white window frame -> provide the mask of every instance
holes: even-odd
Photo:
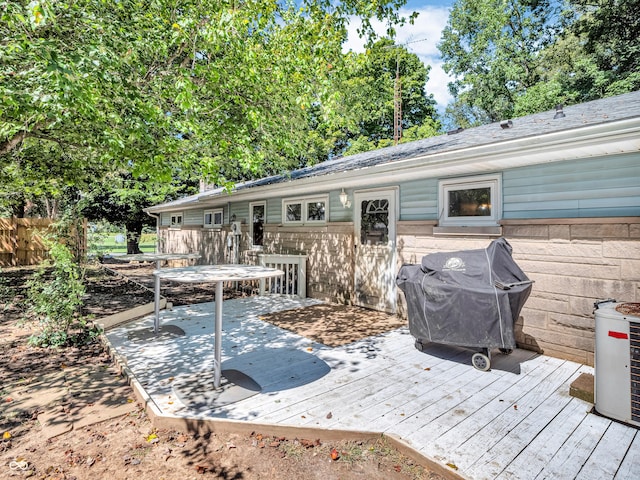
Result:
[[[173,212],[171,213],[170,214],[170,228],[177,228],[177,229],[181,228],[184,222],[184,213],[182,212]]]
[[[283,223],[292,224],[303,224],[304,214],[305,213],[304,206],[304,202],[299,199],[288,199],[283,201],[282,207]],[[290,205],[300,205],[300,220],[287,220],[287,210]]]
[[[221,208],[206,210],[203,213],[203,227],[213,229],[221,229],[224,222],[224,210]],[[206,222],[207,218],[207,214],[211,216],[211,222],[209,223]],[[216,223],[215,219],[216,215],[220,215],[220,221]]]
[[[321,195],[323,196],[304,197],[300,197],[284,199],[282,203],[282,218],[283,224],[296,225],[317,225],[326,224],[328,216],[328,195]],[[312,220],[308,218],[308,205],[316,202],[320,202],[324,203],[325,211],[324,220]],[[287,220],[287,206],[297,204],[301,204],[301,219],[298,221]]]
[[[267,222],[267,210],[266,201],[261,201],[257,202],[251,202],[249,205],[249,232],[251,244],[252,249],[257,250],[263,250],[263,245],[258,245],[253,243],[254,239],[253,224],[254,226],[253,217],[254,219],[253,211],[255,207],[261,206],[264,208],[264,212],[263,229]],[[264,229],[263,231],[263,243],[264,245]]]
[[[439,199],[439,226],[498,226],[502,216],[502,178],[500,174],[493,174],[491,175],[484,175],[444,179],[440,180],[438,185]],[[449,191],[461,190],[478,189],[481,188],[491,188],[491,216],[463,216],[449,217]]]

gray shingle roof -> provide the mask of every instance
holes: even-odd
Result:
[[[640,90],[631,93],[566,107],[563,110],[565,117],[554,119],[556,110],[549,111],[512,119],[512,128],[502,129],[499,122],[468,129],[455,134],[447,134],[354,155],[326,161],[316,165],[296,170],[287,175],[272,176],[243,184],[242,189],[296,179],[329,174],[379,165],[413,157],[445,152],[521,138],[536,136],[640,116]]]
[[[235,185],[235,191],[241,191],[252,188],[300,179],[350,171],[391,163],[395,161],[466,149],[474,147],[539,136],[632,118],[640,116],[640,91],[630,93],[570,106],[563,108],[564,117],[555,118],[556,111],[552,110],[512,119],[510,128],[502,128],[499,122],[463,130],[458,133],[438,136],[345,157],[340,157],[311,166],[298,169],[283,175],[276,175]],[[194,197],[213,197],[224,193],[224,189],[214,189],[202,193]],[[187,198],[168,203],[164,206],[188,203]]]

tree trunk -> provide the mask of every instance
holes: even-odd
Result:
[[[142,233],[143,223],[139,221],[128,223],[124,226],[126,227],[127,249],[127,254],[137,254],[144,253],[139,249],[139,244],[140,238]]]
[[[23,195],[20,195],[20,201],[12,207],[13,212],[13,216],[19,218],[25,218],[26,212],[26,200],[25,200]]]

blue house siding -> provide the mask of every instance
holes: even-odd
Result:
[[[503,199],[503,219],[579,218],[636,216],[640,215],[640,154],[627,154],[602,158],[582,159],[564,162],[544,164],[502,171]],[[400,221],[438,220],[438,178],[428,178],[401,183],[399,191],[400,211]],[[339,190],[335,189],[329,192],[318,192],[310,195],[323,195],[328,193],[329,222],[352,222],[353,207],[344,209],[339,200]],[[267,198],[267,224],[282,224],[282,198],[300,198],[307,195],[297,195],[290,197]],[[237,219],[249,222],[249,201],[230,202],[230,213],[225,205],[225,221],[229,221],[229,214],[235,214]],[[201,225],[203,209],[184,210],[184,225]],[[171,213],[162,212],[161,226],[169,226]],[[354,188],[344,190],[353,201]],[[371,185],[372,188],[384,185]]]
[[[248,222],[249,216],[249,202],[233,202],[230,204],[229,215],[229,219],[235,214],[236,221],[240,221],[245,218]]]
[[[282,223],[282,201],[281,197],[276,199],[268,199],[266,202],[266,223]]]
[[[502,171],[503,193],[503,219],[581,218],[617,216],[640,216],[640,153],[603,158],[583,159],[559,163],[542,164],[533,166]],[[401,183],[400,188],[400,219],[404,221],[419,220],[438,220],[438,177]]]
[[[411,220],[432,220],[438,218],[438,179],[432,178],[421,180],[402,183],[400,187],[400,220],[408,221]]]
[[[617,216],[636,216],[640,214],[640,153],[602,158],[584,159],[559,163],[545,164],[503,171],[503,219],[579,218]]]

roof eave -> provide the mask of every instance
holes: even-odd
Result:
[[[183,203],[172,202],[144,209],[150,212],[175,210],[174,206],[181,208],[195,208],[205,206],[217,206],[227,202],[231,199],[239,201],[250,201],[283,196],[283,190],[286,185],[288,195],[308,194],[323,190],[339,188],[358,188],[375,184],[384,184],[425,178],[458,176],[500,171],[505,169],[591,157],[640,151],[640,117],[599,124],[461,149],[415,156],[369,167],[272,183],[226,194],[224,200],[218,195],[201,194],[183,199]]]

